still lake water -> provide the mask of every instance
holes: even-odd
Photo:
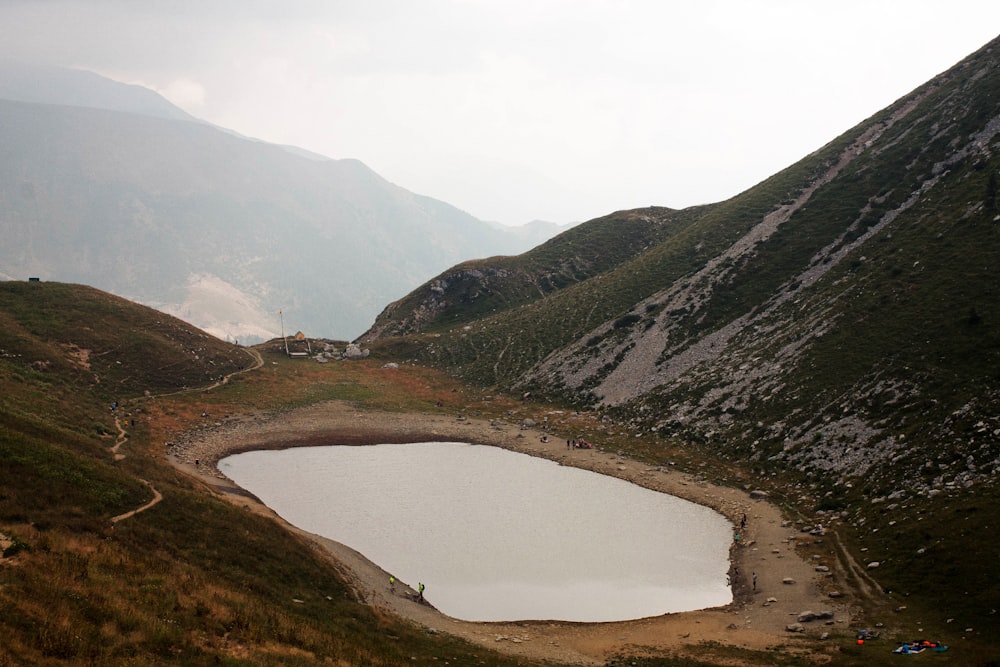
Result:
[[[447,616],[472,621],[530,620],[601,621],[625,620],[724,605],[733,599],[726,581],[732,525],[714,510],[611,477],[498,448],[458,443],[419,443],[398,445],[308,447],[243,453],[222,459],[218,469],[293,525],[348,545],[414,589],[423,581],[427,600]]]

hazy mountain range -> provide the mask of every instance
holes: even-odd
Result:
[[[0,253],[0,278],[57,280],[91,285],[174,314],[217,336],[250,342],[278,335],[282,310],[286,327],[322,337],[353,338],[369,326],[383,305],[450,265],[466,258],[522,252],[558,232],[558,227],[543,222],[512,229],[481,221],[446,203],[413,193],[386,181],[357,160],[333,160],[297,148],[266,144],[196,120],[149,89],[115,82],[89,72],[6,64],[0,68]]]

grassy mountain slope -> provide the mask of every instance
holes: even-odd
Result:
[[[463,263],[429,281],[402,299],[388,306],[378,318],[374,327],[360,338],[364,340],[446,329],[499,312],[505,312],[612,270],[667,238],[677,235],[698,214],[696,209],[680,212],[664,208],[651,207],[647,209],[620,212],[582,224],[519,256],[475,260]]]
[[[0,601],[0,665],[111,665],[136,664],[231,665],[387,665],[435,663],[501,665],[520,663],[392,619],[362,604],[332,566],[308,542],[290,535],[277,524],[218,499],[173,470],[165,460],[163,442],[179,430],[204,425],[203,409],[281,410],[313,396],[326,397],[352,384],[344,378],[305,382],[302,362],[270,362],[253,384],[237,377],[208,394],[201,391],[176,393],[185,387],[204,386],[255,361],[247,351],[213,338],[172,317],[89,288],[61,283],[0,283]],[[158,492],[163,500],[145,512],[116,523],[111,518],[147,504]]]
[[[6,359],[21,362],[7,367],[8,372],[36,373],[31,378],[42,380],[50,370],[60,389],[69,392],[92,390],[93,395],[109,403],[119,395],[133,395],[141,391],[160,393],[206,384],[246,363],[245,353],[171,317],[86,286],[43,282],[0,282],[0,346]]]
[[[474,382],[597,409],[632,433],[658,434],[665,449],[684,446],[735,464],[767,487],[770,478],[793,506],[838,529],[876,562],[888,588],[907,590],[935,615],[974,616],[978,623],[997,628],[995,605],[1000,590],[978,564],[1000,560],[998,547],[973,535],[995,526],[1000,464],[1000,285],[994,273],[1000,257],[1000,41],[996,41],[792,166],[737,197],[699,212],[676,234],[601,274],[477,319],[451,315],[465,326],[387,340],[383,344],[410,358],[437,365]],[[614,230],[616,219],[594,221]]]

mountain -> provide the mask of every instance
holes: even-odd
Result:
[[[969,607],[991,619],[998,589],[978,564],[1000,560],[998,548],[987,540],[962,545],[954,554],[944,547],[951,529],[967,536],[998,518],[985,508],[996,497],[1000,458],[1000,258],[1000,39],[786,169],[730,200],[691,210],[640,209],[592,220],[521,256],[457,265],[386,308],[364,338],[419,363],[431,363],[473,383],[599,411],[630,434],[657,433],[665,450],[687,447],[739,467],[761,487],[780,476],[782,497],[819,521],[841,524],[869,553],[893,588],[933,595],[942,608]],[[944,560],[951,577],[939,575]]]
[[[7,61],[0,61],[0,99],[40,104],[50,104],[112,110],[173,120],[198,121],[194,117],[170,103],[156,92],[140,86],[121,83],[84,70],[70,69]]]
[[[40,278],[89,284],[174,314],[220,337],[250,341],[272,338],[283,325],[321,337],[353,338],[372,322],[382,306],[451,264],[470,257],[521,252],[537,242],[538,236],[516,234],[481,221],[441,201],[415,194],[388,182],[356,160],[331,160],[307,152],[248,139],[195,120],[148,89],[112,82],[90,73],[67,70],[21,69],[8,65],[0,71],[0,228],[5,241],[0,250],[0,279]]]
[[[499,257],[464,262],[443,273],[405,297],[387,306],[363,338],[368,341],[389,335],[397,336],[466,323],[497,312],[504,313],[612,270],[683,229],[685,224],[696,219],[703,206],[681,212],[665,208],[651,207],[647,209],[619,212],[580,225],[517,257]]]
[[[525,664],[524,659],[500,656],[444,633],[431,632],[364,604],[366,593],[352,587],[314,539],[304,539],[273,520],[249,511],[175,469],[165,455],[165,444],[185,430],[217,429],[234,414],[260,415],[331,395],[330,386],[350,384],[342,364],[326,364],[326,377],[304,379],[300,361],[223,342],[176,318],[90,287],[60,283],[11,281],[0,283],[0,603],[5,611],[0,619],[0,665],[312,665],[319,664],[370,665],[433,664],[444,655],[454,664],[508,666]]]

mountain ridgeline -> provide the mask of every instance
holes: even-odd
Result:
[[[952,68],[788,168],[728,201],[688,210],[639,209],[592,220],[521,256],[461,264],[386,308],[364,338],[477,383],[571,405],[601,409],[634,433],[657,433],[669,442],[698,443],[713,455],[747,464],[761,478],[790,469],[819,508],[855,508],[860,501],[894,498],[925,498],[994,485],[1000,465],[1000,225],[1000,41],[994,41]]]
[[[0,225],[5,241],[0,247],[0,279],[41,279],[88,284],[174,314],[217,336],[247,342],[267,339],[280,333],[279,310],[284,313],[285,324],[315,336],[353,338],[367,327],[383,305],[451,264],[469,257],[521,252],[554,234],[554,226],[537,225],[514,232],[479,220],[450,205],[389,183],[356,159],[333,160],[299,150],[248,139],[190,117],[151,90],[117,83],[87,72],[0,65]]]

